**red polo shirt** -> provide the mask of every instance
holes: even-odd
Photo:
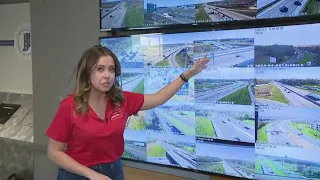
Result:
[[[86,166],[90,166],[103,163],[113,162],[120,158],[124,151],[124,140],[123,135],[126,122],[129,116],[138,112],[142,106],[144,101],[144,95],[136,93],[128,92],[124,91],[125,100],[119,109],[115,109],[109,100],[107,102],[107,108],[105,116],[109,121],[103,121],[90,107],[88,114],[84,116],[74,116],[75,103],[73,94],[62,101],[57,112],[46,133],[47,136],[59,142],[66,143],[68,148],[64,152],[78,162]]]

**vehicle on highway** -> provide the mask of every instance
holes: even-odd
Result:
[[[114,16],[110,15],[110,19],[111,18]]]
[[[223,123],[227,123],[226,122],[222,120]]]
[[[239,141],[240,141],[240,138],[236,137],[233,137],[234,140]]]
[[[173,126],[168,123],[166,123],[168,127],[170,127],[171,132],[177,135],[184,135],[181,131],[174,126]]]
[[[282,6],[279,8],[280,12],[288,12],[288,7],[286,6]]]
[[[294,5],[301,6],[302,5],[300,1],[296,0],[298,1],[294,1]]]

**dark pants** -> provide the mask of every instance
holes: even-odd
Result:
[[[120,159],[113,163],[110,163],[100,164],[90,167],[90,168],[95,171],[101,174],[108,176],[110,179],[115,180],[124,180],[124,176],[122,166]],[[60,168],[58,173],[57,180],[89,180],[88,178],[75,174]]]

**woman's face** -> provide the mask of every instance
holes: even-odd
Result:
[[[113,59],[111,56],[107,55],[108,56],[104,56],[100,57],[96,66],[93,70],[90,75],[90,79],[91,81],[92,87],[98,91],[105,93],[109,91],[113,85],[114,84],[115,76],[115,64]]]

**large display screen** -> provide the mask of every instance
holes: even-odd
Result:
[[[173,0],[100,0],[100,27],[102,31],[119,28],[140,28],[161,27],[169,25],[186,24],[195,24],[212,23],[230,21],[246,21],[256,19],[265,19],[284,18],[311,15],[320,15],[320,4],[319,0],[217,0]]]
[[[113,28],[121,28],[125,27],[132,28],[138,28],[159,26],[177,24],[187,24],[202,23],[215,22],[239,20],[249,20],[255,18],[257,10],[256,0],[223,0],[219,1],[209,0],[174,0],[176,1],[168,0],[100,0],[100,10],[101,30],[107,30]]]
[[[171,34],[151,34],[114,38],[100,38],[100,43],[114,52],[119,58],[123,71],[119,80],[123,90],[147,94],[151,94],[156,92],[179,77],[181,73],[187,70],[197,59],[205,54],[211,59],[207,68],[184,84],[174,96],[164,104],[150,110],[140,112],[128,118],[124,135],[125,147],[124,158],[212,173],[217,173],[249,179],[320,179],[320,36],[315,35],[320,28],[320,24],[309,24],[264,28],[212,31]]]

